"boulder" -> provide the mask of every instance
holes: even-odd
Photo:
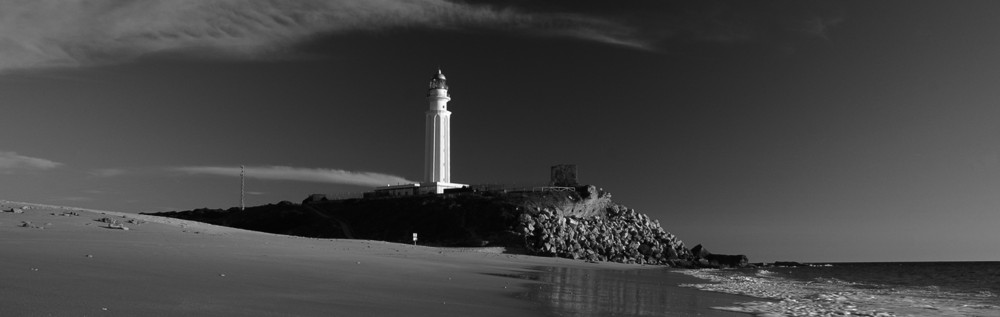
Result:
[[[638,246],[638,250],[640,254],[647,256],[649,256],[653,255],[653,248],[646,244],[642,244]]]
[[[679,256],[677,252],[674,248],[669,247],[665,249],[666,253],[666,257],[670,260],[679,259]]]
[[[598,197],[599,193],[598,189],[593,185],[588,185],[584,186],[575,187],[578,193],[583,199],[595,199]]]
[[[700,244],[699,244],[690,250],[690,251],[693,257],[697,259],[699,258],[703,258],[707,259],[707,257],[712,254],[705,248]]]
[[[328,201],[328,199],[325,194],[312,194],[302,201],[302,204],[316,203]]]
[[[809,265],[791,261],[777,261],[773,263],[773,266],[782,267],[808,267]]]
[[[744,255],[730,255],[714,254],[710,254],[705,257],[711,265],[720,267],[725,268],[740,268],[747,267],[749,264],[748,258]]]
[[[26,208],[26,207],[24,208],[11,208],[7,210],[4,211],[7,212],[18,214],[23,213]]]

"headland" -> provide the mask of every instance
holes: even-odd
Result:
[[[288,202],[246,208],[208,209],[156,213],[152,215],[190,220],[257,231],[308,237],[360,239],[452,247],[499,247],[510,253],[549,256],[598,262],[612,262],[630,264],[648,264],[690,268],[746,267],[750,264],[746,256],[713,254],[700,245],[690,248],[678,237],[666,231],[657,220],[624,205],[612,201],[611,194],[593,185],[568,187],[545,187],[515,190],[457,190],[444,193],[396,197],[390,196],[335,200],[329,200],[319,195],[312,195],[300,204]]]

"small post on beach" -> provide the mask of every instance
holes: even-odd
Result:
[[[245,206],[245,166],[241,164],[241,175],[240,173],[241,181],[241,187],[240,206],[240,210],[244,212]]]
[[[413,241],[413,244],[415,247],[418,237],[417,233],[413,233],[412,237]]]

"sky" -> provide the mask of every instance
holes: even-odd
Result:
[[[711,252],[748,255],[752,261],[1000,261],[1000,107],[1000,1],[630,1],[609,6],[602,1],[303,0],[299,1],[229,0],[126,1],[15,0],[0,2],[0,199],[141,213],[239,205],[239,165],[247,166],[247,205],[301,200],[313,193],[350,197],[380,185],[419,181],[423,172],[423,128],[427,82],[439,68],[447,75],[452,99],[452,180],[461,183],[539,184],[548,181],[550,165],[577,164],[581,182],[611,191],[614,200],[651,216],[690,246],[703,243]]]

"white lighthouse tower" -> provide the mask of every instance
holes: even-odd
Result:
[[[451,100],[446,82],[446,77],[440,70],[431,78],[427,95],[429,107],[425,114],[425,152],[424,181],[421,185],[421,192],[443,193],[444,189],[464,187],[464,184],[451,183],[451,172],[450,121],[451,113],[447,108],[447,103]]]
[[[425,114],[425,151],[424,182],[431,183],[450,183],[450,119],[451,113],[447,108],[447,104],[450,99],[446,82],[446,77],[439,71],[431,78],[427,95],[429,107]]]
[[[426,97],[430,108],[425,112],[425,132],[424,175],[423,182],[416,184],[402,184],[394,185],[390,184],[384,187],[376,188],[374,192],[375,196],[408,196],[420,194],[443,194],[445,189],[467,187],[468,185],[451,182],[451,172],[450,121],[451,113],[447,108],[447,104],[451,99],[449,94],[445,76],[439,68],[437,72],[430,80],[427,96]]]

